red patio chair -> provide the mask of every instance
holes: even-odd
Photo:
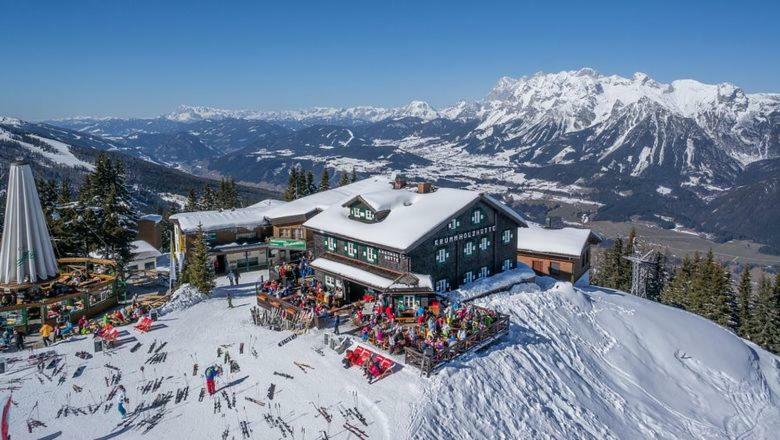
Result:
[[[142,332],[148,332],[153,322],[151,318],[145,316],[140,318],[136,326],[135,327],[136,329]]]

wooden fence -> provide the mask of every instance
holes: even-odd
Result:
[[[508,332],[509,326],[509,316],[501,313],[496,312],[496,320],[489,326],[469,336],[465,339],[436,352],[432,355],[425,354],[415,348],[405,347],[405,364],[417,367],[423,373],[427,375],[445,363],[461,355],[488,345]]]

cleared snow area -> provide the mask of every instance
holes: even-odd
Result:
[[[430,378],[421,378],[414,368],[404,368],[370,386],[356,369],[343,370],[338,354],[326,348],[322,357],[312,349],[322,346],[323,332],[314,330],[280,347],[277,343],[290,334],[256,327],[249,321],[255,274],[242,275],[242,286],[226,288],[224,277],[212,297],[162,316],[147,335],[125,327],[119,339],[121,346],[109,354],[98,353],[86,361],[73,356],[78,351],[92,352],[92,337],[72,339],[51,348],[64,356],[64,384],[58,385],[58,374],[50,381],[24,362],[8,364],[8,371],[0,377],[4,387],[18,386],[10,412],[11,438],[114,439],[183,439],[220,438],[227,429],[229,438],[242,439],[239,423],[246,420],[253,439],[282,439],[280,428],[270,426],[263,417],[268,413],[289,423],[296,439],[323,439],[322,430],[332,439],[356,439],[344,429],[345,417],[340,410],[357,407],[369,426],[350,420],[372,439],[500,439],[545,438],[625,439],[644,438],[748,439],[773,438],[780,427],[780,359],[744,341],[728,331],[697,316],[618,292],[575,288],[543,278],[476,301],[511,315],[510,334],[495,345],[452,362]],[[236,407],[231,410],[221,396],[221,412],[214,413],[215,397],[198,402],[204,368],[217,360],[217,347],[224,344],[241,369],[218,379],[217,388],[236,395]],[[89,412],[87,407],[104,401],[111,388],[104,381],[117,372],[103,365],[120,367],[129,400],[127,425],[122,427],[115,407],[89,415],[56,416],[64,404]],[[174,395],[166,406],[134,413],[137,407],[168,391]],[[163,364],[146,364],[153,342],[169,355]],[[144,394],[138,388],[158,378],[165,378],[157,391]],[[25,423],[28,416],[48,425],[29,434]],[[176,391],[190,385],[188,399],[175,403]],[[334,419],[328,424],[313,406],[323,406]],[[232,289],[234,308],[229,310],[224,297]],[[71,378],[79,365],[87,366],[81,378]],[[160,413],[160,421],[149,429],[148,419]],[[293,361],[314,367],[304,374]],[[272,382],[276,387],[273,401],[266,396]],[[134,354],[129,351],[136,341],[144,343]],[[293,380],[274,375],[274,371],[294,376]],[[193,377],[192,368],[197,361],[200,371]],[[239,354],[239,343],[245,343],[244,354]],[[245,400],[254,397],[266,406]]]

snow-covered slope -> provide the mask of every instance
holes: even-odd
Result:
[[[478,300],[481,304],[499,309],[511,316],[511,333],[499,343],[450,364],[429,380],[408,367],[370,386],[355,369],[343,370],[339,356],[326,348],[322,357],[311,348],[321,346],[322,334],[316,330],[279,348],[276,343],[288,335],[261,329],[249,323],[249,305],[253,303],[251,282],[233,289],[235,309],[227,309],[224,297],[227,287],[220,287],[214,297],[164,316],[149,335],[131,330],[119,338],[125,343],[111,355],[98,354],[87,361],[72,356],[78,350],[90,351],[91,339],[75,340],[54,348],[65,355],[65,384],[57,385],[58,379],[37,381],[35,371],[11,363],[3,381],[19,380],[14,396],[11,427],[14,438],[28,438],[24,419],[30,416],[49,425],[35,431],[35,438],[61,431],[64,438],[218,438],[227,428],[229,437],[240,438],[239,421],[248,420],[254,438],[278,438],[281,432],[264,421],[265,413],[280,417],[292,427],[296,438],[320,438],[325,430],[330,438],[353,438],[343,429],[345,417],[340,410],[357,407],[366,418],[369,426],[358,424],[371,438],[460,439],[570,438],[613,439],[642,438],[771,439],[780,427],[780,360],[718,326],[697,316],[619,292],[573,288],[570,284],[541,279],[542,288],[533,283],[517,286],[510,291]],[[150,404],[158,394],[190,387],[188,400],[139,412],[126,427],[117,427],[120,420],[114,408],[91,415],[55,417],[62,404],[86,408],[104,400],[109,390],[103,378],[115,373],[106,363],[122,368],[122,382],[127,387],[131,413],[140,403]],[[200,369],[217,360],[217,345],[225,345],[242,369],[219,380],[229,396],[236,392],[237,409],[229,409],[221,398],[221,412],[214,414],[214,399],[197,400],[202,378],[192,376],[192,364],[198,362]],[[151,355],[146,352],[153,342],[166,343],[167,360],[161,364],[143,364]],[[144,394],[138,388],[159,377],[165,377],[158,391]],[[334,420],[328,424],[313,407],[312,402],[327,408]],[[161,413],[159,423],[144,436],[147,425],[142,421]],[[79,364],[87,367],[82,378],[70,378]],[[294,361],[315,367],[306,374],[295,366]],[[266,395],[271,382],[277,386],[272,402]],[[136,353],[129,353],[136,339],[144,344]],[[267,404],[264,408],[243,398],[253,397]],[[276,371],[294,376],[291,380],[272,374]],[[238,343],[245,342],[245,354],[238,354]],[[73,384],[84,389],[75,393]]]
[[[504,438],[581,438],[604,439],[648,438],[743,438],[772,439],[780,426],[780,360],[717,325],[693,315],[620,292],[573,288],[569,283],[550,284],[546,291],[532,286],[480,300],[483,306],[494,307],[511,315],[513,324],[510,338],[487,353],[476,355],[442,371],[420,404],[410,431],[417,438],[458,438],[463,432],[501,432]],[[468,390],[480,390],[475,396]]]

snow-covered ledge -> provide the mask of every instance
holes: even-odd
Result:
[[[450,300],[461,302],[468,301],[494,293],[501,291],[509,290],[513,286],[517,284],[524,283],[533,282],[536,276],[533,270],[524,264],[518,263],[518,267],[486,278],[480,279],[462,286],[458,289],[445,294]]]

